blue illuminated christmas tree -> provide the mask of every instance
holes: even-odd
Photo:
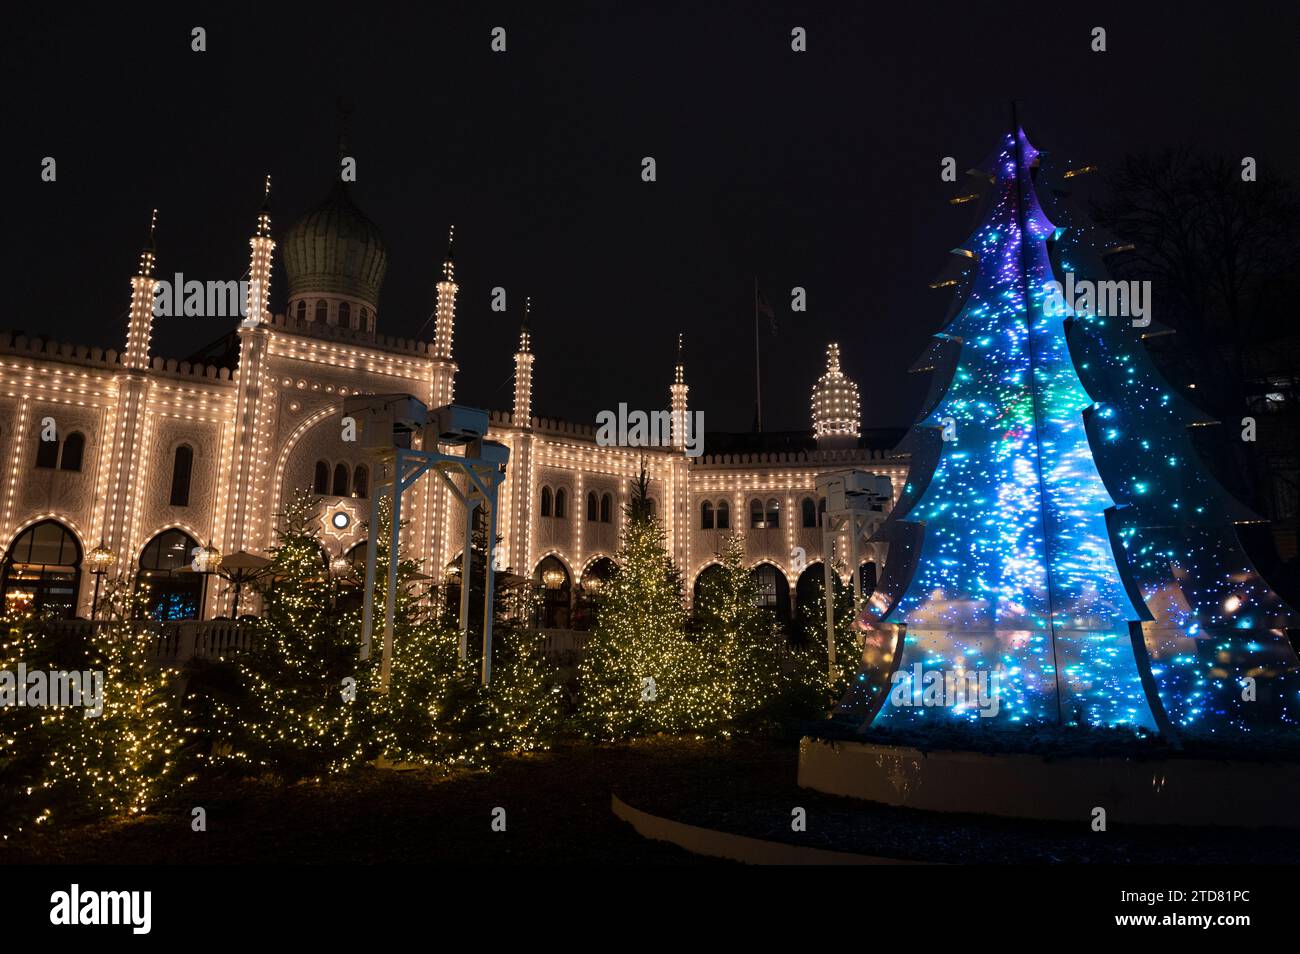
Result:
[[[895,510],[877,537],[891,546],[884,576],[860,622],[866,632],[865,661],[839,711],[867,715],[873,725],[894,726],[918,721],[1119,726],[1167,731],[1287,718],[1296,660],[1280,629],[1289,613],[1250,565],[1231,528],[1238,511],[1197,464],[1184,428],[1197,418],[1156,373],[1131,322],[1074,313],[1048,294],[1066,271],[1100,270],[1092,238],[1078,217],[1065,229],[1049,221],[1036,192],[1040,155],[1018,128],[977,172],[985,184],[977,229],[956,252],[968,262],[954,310],[915,370],[931,372],[931,391],[901,448],[912,454],[911,472]],[[997,704],[981,704],[972,691],[978,677],[987,677]],[[1268,684],[1243,691],[1246,674]]]

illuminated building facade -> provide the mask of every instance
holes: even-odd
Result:
[[[453,353],[457,286],[452,240],[438,276],[433,340],[405,340],[380,335],[377,311],[389,253],[377,227],[357,208],[342,182],[327,199],[275,240],[268,208],[259,213],[251,240],[247,316],[239,327],[236,367],[166,359],[151,353],[153,286],[160,277],[152,235],[134,276],[123,352],[69,344],[17,333],[0,333],[0,441],[6,460],[0,492],[0,545],[4,546],[3,593],[6,604],[89,618],[99,584],[140,571],[148,586],[150,614],[163,619],[212,618],[231,614],[233,594],[225,584],[207,586],[189,569],[196,547],[265,554],[275,541],[276,515],[302,489],[319,497],[324,566],[362,545],[369,495],[379,482],[374,461],[341,434],[342,401],[351,394],[409,392],[432,408],[453,402],[458,367]],[[631,448],[598,446],[595,426],[536,417],[532,403],[533,356],[526,320],[515,361],[514,407],[491,412],[491,438],[511,447],[499,521],[501,566],[544,583],[547,626],[565,628],[582,624],[583,598],[613,569],[630,485],[643,463],[690,600],[700,574],[716,561],[724,533],[741,532],[770,606],[788,612],[801,579],[820,575],[816,474],[855,466],[889,475],[901,489],[907,462],[889,451],[890,440],[860,440],[856,388],[839,370],[837,346],[814,399],[816,435],[709,435],[700,457],[687,457],[678,434],[672,447]],[[404,498],[404,547],[437,580],[460,551],[464,517],[445,489],[426,479]],[[664,376],[671,408],[684,414],[688,404],[687,370],[681,357]],[[272,260],[282,253],[289,281],[284,313],[270,311]],[[867,550],[862,556],[873,578],[884,553]],[[245,593],[240,610],[255,613],[257,601]]]

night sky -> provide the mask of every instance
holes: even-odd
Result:
[[[763,328],[766,429],[807,429],[810,393],[830,339],[841,342],[846,372],[861,384],[865,427],[901,426],[912,420],[925,383],[905,371],[943,319],[951,294],[926,287],[970,227],[971,208],[946,205],[955,187],[939,180],[940,157],[952,155],[965,170],[993,149],[1017,97],[1027,134],[1040,149],[1107,165],[1123,154],[1178,145],[1258,160],[1300,181],[1300,129],[1294,119],[1297,13],[1235,3],[1193,13],[1189,3],[1133,4],[832,4],[655,4],[565,4],[312,5],[285,12],[267,5],[188,7],[183,14],[115,4],[87,14],[46,5],[9,24],[5,42],[9,292],[2,326],[121,349],[130,284],[152,207],[159,210],[159,273],[223,281],[244,274],[264,174],[272,173],[275,237],[327,193],[336,174],[337,98],[353,103],[349,144],[359,166],[354,198],[385,234],[390,263],[378,314],[383,334],[430,337],[435,282],[450,222],[457,224],[459,401],[507,409],[522,297],[532,295],[536,413],[591,422],[599,408],[666,406],[678,331],[685,331],[691,401],[711,430],[749,430],[754,410],[753,278],[777,308],[778,334]],[[181,358],[234,328],[234,319],[172,318],[155,323],[154,353]],[[790,314],[793,285],[808,289],[809,312]],[[490,311],[493,285],[508,289],[510,313]],[[1107,28],[1109,52],[1089,51],[1091,27]],[[190,27],[206,27],[208,52],[190,52]],[[790,51],[792,27],[808,29],[808,53]],[[40,182],[41,158],[57,158],[58,182]],[[490,51],[491,27],[506,27],[508,52]],[[641,157],[656,157],[658,182],[641,182]],[[277,266],[272,309],[284,310],[286,285]]]

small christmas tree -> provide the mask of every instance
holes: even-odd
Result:
[[[776,632],[772,617],[758,606],[758,585],[745,565],[745,542],[739,534],[729,534],[724,540],[717,571],[709,574],[701,588],[697,615],[703,625],[703,638],[700,645],[710,690],[701,696],[701,701],[707,700],[722,725],[733,728],[755,719],[781,693],[783,680],[782,662],[780,652],[782,636]]]
[[[132,599],[132,588],[120,584],[111,588],[104,601],[105,615],[118,618],[89,635],[30,618],[7,625],[0,649],[0,670],[16,674],[20,662],[28,673],[40,673],[46,690],[35,706],[0,705],[0,792],[7,809],[3,827],[18,831],[32,823],[46,824],[60,816],[72,819],[96,815],[142,813],[154,807],[181,784],[178,761],[186,738],[179,719],[176,692],[179,670],[155,665],[155,636],[131,618],[124,606]],[[74,684],[80,689],[63,700],[55,686]],[[14,686],[16,692],[25,692],[28,686]]]
[[[336,601],[322,549],[317,539],[312,498],[303,495],[286,506],[268,575],[273,579],[250,651],[238,658],[239,692],[233,697],[212,697],[215,743],[213,759],[292,778],[346,770],[364,761],[376,748],[365,718],[363,693],[375,677],[373,662],[359,663],[359,628],[352,613],[339,614],[332,608]]]
[[[650,509],[645,470],[634,483],[616,573],[603,590],[601,611],[580,669],[583,717],[590,734],[603,738],[617,738],[655,731],[680,731],[694,726],[709,705],[700,683],[699,651],[686,641],[680,578],[667,551],[664,530]]]
[[[839,699],[847,690],[850,678],[856,676],[856,664],[861,655],[858,639],[852,628],[855,617],[853,588],[843,582],[839,572],[832,571],[832,583],[834,606],[834,633],[836,652],[836,663],[832,679],[826,634],[827,617],[824,576],[821,572],[812,576],[815,596],[799,604],[799,619],[801,638],[797,656],[809,669],[808,683],[816,682],[819,673],[821,686],[828,688],[829,700]]]
[[[368,694],[375,738],[385,757],[397,761],[481,766],[492,754],[545,747],[559,719],[559,698],[546,667],[522,627],[504,618],[505,598],[501,587],[495,587],[492,683],[488,688],[481,685],[482,616],[471,612],[466,660],[459,659],[459,619],[442,612],[422,613],[405,584],[419,569],[413,560],[398,561],[399,598],[395,614],[393,672],[388,692]],[[482,606],[487,530],[479,525],[472,534],[470,607]],[[381,526],[377,562],[386,566],[390,507],[381,502]],[[382,595],[376,594],[376,618],[382,617]]]

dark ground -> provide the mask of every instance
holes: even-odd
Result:
[[[365,771],[351,778],[281,788],[268,783],[212,784],[197,788],[173,808],[140,820],[107,822],[39,833],[0,848],[0,861],[11,863],[273,863],[378,862],[461,864],[716,864],[665,844],[646,841],[610,813],[611,791],[634,807],[682,821],[753,836],[888,857],[945,863],[1295,863],[1300,860],[1300,831],[1113,827],[1106,833],[1093,833],[1086,824],[1018,822],[922,813],[816,794],[796,786],[797,749],[793,743],[721,743],[664,739],[619,746],[566,745],[546,754],[508,759],[489,772]],[[197,804],[207,808],[208,831],[190,831],[190,809]],[[808,832],[790,831],[791,808],[807,809]],[[506,808],[507,832],[490,831],[492,809]]]

